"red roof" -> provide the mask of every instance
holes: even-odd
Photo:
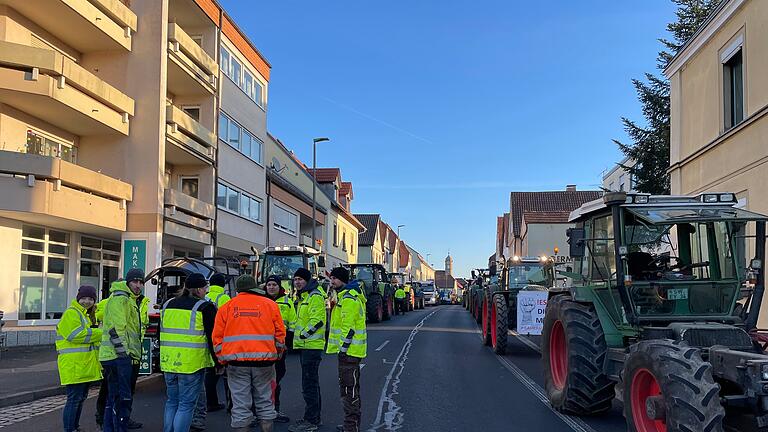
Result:
[[[570,212],[524,212],[523,219],[526,224],[561,224],[568,223]]]
[[[351,182],[343,182],[342,181],[341,186],[339,191],[341,195],[345,195],[349,194],[351,199],[354,199],[352,184]]]
[[[407,263],[410,259],[410,253],[406,244],[402,241],[400,241],[399,244],[399,259],[401,263],[406,262]]]
[[[567,191],[523,192],[511,192],[510,197],[510,206],[511,218],[510,222],[515,237],[521,236],[521,226],[524,212],[571,212],[585,203],[600,198],[603,192],[599,191],[581,191],[569,190]]]
[[[316,178],[318,183],[331,183],[341,178],[340,168],[319,168],[315,171],[317,172]],[[313,169],[309,168],[308,170],[309,174],[314,176],[315,172]]]

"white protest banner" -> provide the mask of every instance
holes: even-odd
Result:
[[[517,296],[517,333],[528,335],[542,335],[544,317],[548,295],[547,291],[520,291]]]

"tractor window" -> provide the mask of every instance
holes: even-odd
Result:
[[[372,269],[368,267],[357,267],[352,269],[352,278],[365,282],[369,284],[373,283],[374,279]]]
[[[544,266],[537,264],[525,264],[517,266],[513,266],[509,268],[509,287],[519,287],[523,285],[533,284],[534,285],[550,286],[551,282],[551,278]]]
[[[265,278],[271,275],[275,275],[280,276],[281,279],[292,279],[295,271],[304,266],[303,265],[303,257],[300,255],[266,255],[264,258],[264,263],[262,271],[262,274]]]
[[[603,281],[610,281],[616,271],[615,248],[615,242],[614,238],[612,217],[611,215],[599,218],[596,218],[593,223],[593,232],[592,239],[589,243],[589,253],[590,257],[588,262],[591,267],[591,279],[594,281],[602,280]]]

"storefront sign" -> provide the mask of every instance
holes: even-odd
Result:
[[[146,240],[124,240],[123,242],[124,260],[123,277],[126,277],[129,270],[133,268],[139,268],[146,272]]]
[[[139,370],[139,375],[148,375],[152,373],[152,339],[148,338],[144,338],[142,341],[142,347],[140,359]]]

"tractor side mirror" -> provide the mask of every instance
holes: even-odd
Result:
[[[584,257],[585,253],[585,242],[584,244],[585,230],[582,228],[569,228],[566,233],[568,238],[569,250],[569,255],[573,258],[579,258]]]
[[[471,271],[471,276],[473,280],[477,278],[476,273],[476,271],[474,270]]]
[[[326,267],[326,262],[325,257],[324,255],[320,255],[319,257],[318,255],[318,266],[322,268]]]

